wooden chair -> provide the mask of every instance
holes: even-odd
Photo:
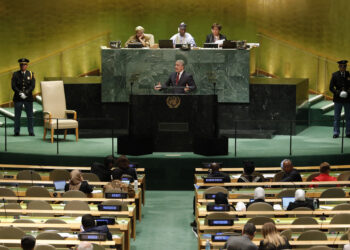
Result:
[[[317,225],[318,223],[314,218],[310,217],[302,217],[295,219],[292,223],[292,225]],[[300,229],[292,229],[293,232],[302,232],[310,230],[311,229],[306,229],[302,228]]]
[[[16,197],[16,195],[14,191],[10,189],[6,188],[0,188],[0,197],[1,197],[5,198],[6,201],[6,196],[7,197]],[[7,203],[17,203],[17,201],[16,201],[10,200],[12,201],[7,201]]]
[[[327,241],[328,239],[326,234],[325,233],[318,230],[311,230],[301,233],[297,239],[297,241]],[[303,245],[299,245],[301,246],[297,246],[296,248],[309,248],[309,246]]]
[[[23,208],[19,205],[21,204],[15,203],[9,203],[7,204],[6,204],[0,207],[1,208],[6,208],[6,210],[12,209],[16,209],[20,210]],[[17,216],[23,214],[20,212],[16,212],[6,211],[6,213],[4,212],[0,212],[0,215],[3,216]]]
[[[34,223],[35,222],[29,219],[17,219],[12,222],[14,223],[22,223],[26,224],[30,223]],[[17,226],[16,224],[16,227],[24,231],[38,230],[37,229],[36,227],[22,227],[19,225]]]
[[[83,201],[79,201],[73,200],[75,201],[70,201],[65,205],[64,210],[81,210],[90,211],[90,208],[87,202]],[[86,214],[84,213],[80,214],[82,215]],[[75,216],[77,216],[76,214]]]
[[[52,206],[47,202],[46,201],[38,200],[33,200],[35,201],[30,201],[27,206],[27,209],[30,210],[53,210]],[[53,214],[45,214],[41,213],[35,214],[37,213],[31,213],[31,216],[37,216],[41,217],[50,216]]]
[[[214,186],[216,187],[211,187],[205,190],[204,192],[204,196],[208,194],[216,194],[220,192],[221,192],[228,195],[228,190],[224,187],[218,186]]]
[[[251,223],[255,225],[255,226],[258,225],[264,225],[266,223],[270,222],[274,224],[275,224],[274,220],[272,218],[264,216],[258,216],[254,217],[248,220],[247,223]]]
[[[92,173],[82,173],[82,178],[83,176],[84,180],[95,182],[100,182],[100,180],[98,176],[96,174]]]
[[[49,179],[53,181],[61,181],[63,180],[68,181],[70,178],[70,174],[67,170],[63,169],[55,169],[51,171],[49,175]]]
[[[297,190],[293,189],[285,189],[283,190],[276,195],[277,198],[288,197],[294,197],[295,195],[295,191]]]
[[[46,188],[38,186],[31,186],[33,187],[29,187],[26,191],[26,196],[29,197],[51,197],[50,193]]]
[[[2,227],[4,228],[0,228],[0,239],[20,239],[25,235],[25,232],[22,230],[18,228],[14,227]],[[20,245],[15,243],[13,244],[5,244],[5,246],[10,247],[15,247]],[[1,240],[0,241],[1,243]]]
[[[273,179],[273,182],[277,182],[281,181],[285,173],[282,171],[277,173],[276,173]]]
[[[348,181],[350,178],[350,171],[346,171],[342,172],[338,177],[337,180],[340,181]]]
[[[81,191],[77,190],[72,190],[65,192],[62,196],[65,198],[85,198],[87,197],[86,194]]]
[[[313,210],[307,207],[298,207],[292,210],[293,211],[311,211],[309,212],[313,211]],[[299,217],[297,218],[304,217],[309,217],[309,215],[305,214],[290,214],[289,217]]]
[[[55,250],[56,248],[54,246],[50,245],[36,245],[34,249],[35,250]]]
[[[36,172],[32,170],[22,170],[17,173],[16,179],[21,180],[41,180],[41,175]]]
[[[67,224],[64,220],[58,219],[49,219],[45,221],[45,224]],[[70,228],[69,227],[65,228],[56,228],[52,227],[54,228],[46,228],[46,230],[51,230],[64,231],[68,231],[66,230],[70,231]]]
[[[292,234],[294,232],[290,229],[286,229],[288,230],[284,230],[279,234],[282,236],[284,236],[289,242],[292,238]]]
[[[44,134],[43,138],[45,141],[47,130],[51,130],[51,143],[53,143],[55,130],[64,130],[64,139],[66,139],[67,129],[74,129],[75,131],[76,141],[78,141],[79,136],[78,127],[77,114],[75,110],[66,110],[66,102],[64,90],[63,81],[42,81],[41,83],[42,99],[44,119]],[[68,119],[67,114],[72,114],[74,119]]]
[[[252,204],[248,207],[247,211],[257,211],[257,214],[253,215],[250,214],[246,216],[248,217],[257,217],[259,211],[274,211],[273,206],[269,204],[264,202],[257,202]],[[270,217],[274,217],[274,215],[272,214],[270,215],[265,215],[263,216]]]
[[[326,190],[321,193],[320,198],[345,198],[346,194],[341,188],[330,188]]]
[[[350,214],[335,214],[330,222],[330,224],[350,224]],[[334,229],[329,229],[329,232],[333,233],[334,232],[344,232],[348,231],[348,228],[332,228]]]

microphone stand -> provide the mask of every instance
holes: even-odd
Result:
[[[3,200],[3,205],[5,213],[5,217],[7,220],[7,214],[5,202],[5,200],[3,197],[2,202]]]
[[[20,203],[20,198],[19,193],[18,184],[17,183],[15,184],[17,192],[16,190],[17,194],[18,201],[16,202]]]
[[[33,172],[34,171],[30,170],[31,177],[32,187],[33,185]]]

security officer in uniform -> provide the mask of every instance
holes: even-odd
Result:
[[[25,58],[18,59],[20,66],[20,70],[13,73],[12,80],[11,79],[12,88],[14,92],[13,100],[15,109],[15,118],[14,135],[19,137],[20,133],[20,121],[22,110],[23,105],[27,116],[27,121],[28,131],[30,136],[34,136],[33,125],[33,97],[32,92],[35,87],[35,82],[34,73],[27,70],[29,60]]]
[[[330,83],[330,90],[333,94],[334,110],[334,125],[333,138],[338,138],[340,133],[340,124],[342,107],[344,106],[346,123],[346,137],[350,138],[350,73],[346,69],[348,61],[346,60],[342,60],[337,62],[338,63],[339,71],[333,73]]]

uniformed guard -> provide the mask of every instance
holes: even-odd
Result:
[[[27,69],[29,60],[25,58],[18,59],[20,66],[20,70],[13,73],[12,80],[11,79],[12,88],[14,92],[13,100],[15,109],[15,118],[14,135],[19,137],[20,133],[20,121],[23,105],[27,116],[27,121],[28,131],[30,136],[34,136],[33,123],[33,97],[32,92],[35,87],[35,82],[34,73],[28,70]]]
[[[338,63],[339,71],[333,73],[330,83],[330,90],[333,94],[334,110],[334,123],[333,138],[338,138],[340,133],[340,124],[342,107],[344,106],[346,123],[346,137],[350,138],[350,75],[349,71],[346,71],[348,60],[342,60],[337,62]]]

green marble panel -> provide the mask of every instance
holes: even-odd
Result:
[[[185,51],[178,49],[106,49],[101,50],[102,60],[102,102],[128,102],[131,89],[130,83],[133,82],[133,94],[148,95],[160,94],[152,88],[158,82],[165,82],[171,73],[174,72],[174,65],[176,60],[181,59],[185,61],[185,70],[192,74],[197,85],[197,89],[193,94],[205,95],[213,93],[213,82],[216,82],[218,101],[222,103],[249,103],[249,71],[250,53],[248,50],[214,49],[204,49]]]

